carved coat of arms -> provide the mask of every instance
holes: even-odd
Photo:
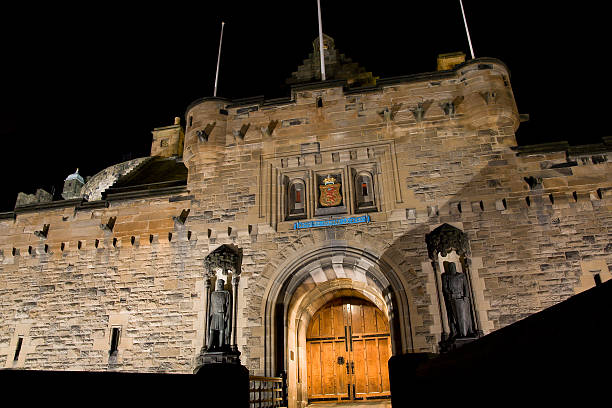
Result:
[[[330,207],[339,205],[342,201],[342,197],[340,193],[340,188],[341,184],[336,182],[334,177],[329,176],[323,180],[323,185],[318,186],[320,190],[320,195],[319,200],[320,204],[325,207]]]

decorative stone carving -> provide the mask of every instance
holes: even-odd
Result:
[[[392,104],[391,108],[387,107],[383,111],[379,113],[383,118],[386,122],[394,121],[396,113],[398,112],[402,105],[402,103]]]
[[[438,253],[444,257],[454,249],[459,256],[470,256],[469,242],[465,233],[462,231],[450,225],[445,223],[428,234],[426,234],[426,240],[429,256],[431,259],[435,259],[435,254]]]
[[[440,104],[440,106],[443,110],[446,116],[453,117],[455,116],[455,113],[457,108],[461,103],[464,99],[464,97],[462,96],[458,96],[451,101],[450,101]]]
[[[207,350],[211,351],[218,349],[223,349],[230,345],[231,323],[231,293],[223,288],[225,283],[223,279],[217,279],[216,290],[211,294],[207,325],[208,327],[208,339]]]
[[[229,245],[222,245],[206,257],[204,261],[205,271],[205,300],[204,305],[206,318],[204,332],[205,333],[202,363],[206,364],[215,363],[221,363],[240,364],[239,353],[237,345],[237,303],[239,276],[241,271],[242,253],[240,249]],[[225,289],[225,284],[231,275],[231,292]],[[216,290],[210,293],[211,281],[216,278]]]
[[[469,242],[465,233],[457,228],[447,224],[443,224],[425,236],[429,255],[436,277],[436,283],[440,316],[442,323],[442,329],[440,345],[441,352],[449,351],[483,335],[475,313],[476,309],[472,290],[470,272],[470,255]],[[463,271],[463,273],[459,273],[454,262],[444,262],[444,273],[439,271],[439,255],[446,258],[453,250],[459,257]]]
[[[421,122],[422,121],[424,117],[426,112],[429,108],[432,103],[432,101],[425,101],[423,102],[419,102],[415,108],[411,108],[410,110],[413,114],[417,123]]]
[[[445,303],[450,330],[450,338],[463,337],[467,337],[473,334],[473,326],[471,310],[471,299],[469,287],[465,274],[457,272],[455,262],[443,262],[445,272],[441,274],[442,286],[442,290]]]

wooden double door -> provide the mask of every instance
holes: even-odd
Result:
[[[388,320],[378,308],[370,302],[356,298],[340,298],[332,301],[320,309],[311,319],[306,335],[308,396],[309,402],[324,401],[348,401],[390,398],[388,363],[391,353],[389,325]]]

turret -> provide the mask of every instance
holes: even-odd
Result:
[[[510,126],[516,131],[520,122],[520,118],[510,83],[509,72],[505,65],[500,60],[485,58],[480,58],[454,68],[458,71],[460,82],[466,84],[463,92],[464,100],[462,108],[468,115],[466,124],[470,127],[476,129],[485,129]]]
[[[81,190],[86,181],[83,178],[79,173],[77,167],[75,173],[69,175],[65,180],[63,189],[62,193],[62,197],[67,200],[70,199],[79,198],[81,195]]]
[[[185,143],[183,154],[183,160],[189,171],[189,177],[188,184],[193,178],[202,181],[214,175],[215,165],[219,159],[226,144],[227,122],[227,112],[224,107],[229,103],[225,99],[213,97],[207,97],[194,102],[187,108],[186,117],[187,122],[186,126]]]

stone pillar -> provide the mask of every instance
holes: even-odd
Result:
[[[470,296],[470,301],[471,311],[474,328],[475,333],[479,336],[483,336],[484,334],[482,330],[475,301],[475,296],[472,284],[472,279],[470,266],[471,262],[470,258],[461,255],[460,260],[464,274],[465,273],[467,280]]]
[[[237,341],[237,313],[238,309],[237,305],[238,301],[238,286],[240,278],[238,274],[234,273],[232,277],[233,296],[233,300],[232,305],[233,305],[232,318],[232,338],[231,345],[233,350],[238,350]]]
[[[204,292],[203,307],[205,315],[204,316],[204,336],[203,341],[204,339],[203,345],[204,349],[207,345],[208,339],[208,326],[209,306],[210,290],[211,280],[208,270],[206,273],[204,284]]]
[[[444,302],[444,298],[442,294],[441,271],[439,271],[439,262],[436,260],[432,260],[431,263],[433,268],[438,300],[439,310],[442,327],[441,340],[443,341],[447,340],[450,334],[450,329],[447,315],[446,310],[446,306]],[[436,252],[435,257],[438,258],[437,254]]]

